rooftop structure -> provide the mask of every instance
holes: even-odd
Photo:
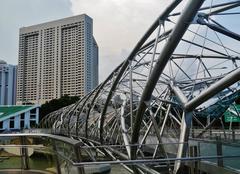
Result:
[[[38,124],[39,120],[39,106],[35,105],[28,105],[16,106],[10,105],[12,106],[0,106],[0,131],[9,130],[19,130],[21,129],[34,127]]]

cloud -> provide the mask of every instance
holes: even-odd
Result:
[[[94,25],[93,28],[95,38],[99,46],[99,57],[100,81],[104,80],[107,76],[114,68],[126,58],[137,42],[146,31],[153,22],[159,15],[166,6],[169,1],[160,0],[131,0],[131,3],[127,0],[70,0],[72,13],[75,15],[85,13],[93,18]]]

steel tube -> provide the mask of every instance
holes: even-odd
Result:
[[[141,129],[141,124],[144,113],[147,107],[147,102],[148,104],[151,99],[152,93],[157,83],[159,78],[163,71],[168,61],[172,55],[175,49],[182,38],[182,37],[188,28],[191,22],[195,16],[198,10],[201,6],[204,1],[205,0],[201,0],[197,1],[189,1],[189,2],[182,14],[171,34],[159,58],[158,59],[150,77],[143,92],[138,108],[137,114],[136,115],[136,119],[133,130],[132,143],[132,144],[136,144],[138,142],[140,127]],[[136,159],[136,148],[133,147],[131,152],[132,154],[131,155],[132,159]]]
[[[187,103],[186,102],[185,107],[184,105],[185,110],[190,111],[194,110],[197,107],[215,95],[226,88],[227,88],[235,83],[240,80],[240,69],[237,69],[227,75],[217,82],[209,87],[208,89],[204,91],[198,96],[193,99]]]

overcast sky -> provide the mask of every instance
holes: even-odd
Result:
[[[131,2],[128,0],[1,0],[0,9],[0,58],[6,61],[10,64],[17,64],[18,54],[18,43],[19,27],[28,26],[40,23],[80,14],[85,13],[93,18],[94,26],[94,36],[99,46],[99,66],[100,71],[99,73],[101,82],[122,60],[124,60],[137,42],[160,13],[168,1],[164,0],[131,0]]]

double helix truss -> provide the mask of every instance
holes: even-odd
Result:
[[[41,127],[50,128],[57,133],[80,139],[90,146],[99,145],[104,145],[113,160],[129,159],[133,160],[140,159],[149,159],[168,158],[172,155],[178,158],[185,157],[187,152],[187,145],[190,135],[190,131],[196,127],[202,130],[196,137],[201,137],[217,120],[222,119],[222,115],[240,95],[239,85],[240,73],[240,37],[239,33],[240,1],[226,0],[191,0],[187,2],[180,0],[174,0],[164,10],[139,41],[126,59],[96,88],[76,103],[49,114],[41,122]],[[133,172],[159,172],[153,165],[141,164]],[[172,167],[173,172],[177,172],[182,164],[177,160]],[[123,145],[121,149],[107,148],[111,145]],[[205,117],[209,121],[202,121]],[[167,146],[163,143],[172,143]]]

